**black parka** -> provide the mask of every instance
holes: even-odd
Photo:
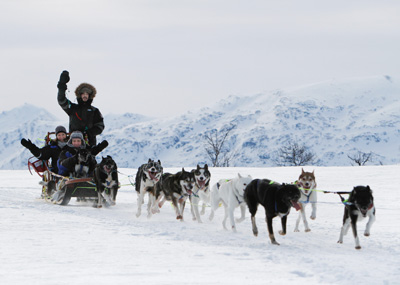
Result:
[[[80,131],[88,136],[89,144],[93,146],[96,145],[96,136],[102,133],[104,129],[104,120],[102,115],[98,108],[91,105],[94,98],[96,94],[96,89],[91,84],[85,83],[81,83],[77,88],[75,92],[77,98],[78,104],[74,103],[67,99],[65,94],[65,90],[59,87],[58,96],[58,102],[64,111],[68,114],[69,118],[69,132]],[[92,90],[88,101],[84,103],[81,98],[80,91],[84,88],[88,88]]]

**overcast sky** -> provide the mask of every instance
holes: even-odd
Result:
[[[335,79],[381,75],[395,75],[400,73],[400,1],[370,0],[281,0],[277,1],[227,0],[125,0],[71,0],[67,1],[49,0],[0,0],[0,67],[1,97],[0,112],[28,103],[43,107],[62,118],[66,116],[58,105],[56,98],[59,75],[64,69],[70,72],[69,97],[74,102],[74,91],[77,85],[83,82],[91,83],[97,88],[98,94],[93,103],[103,114],[128,112],[154,116],[169,116],[210,105],[230,95],[250,95],[271,90]]]

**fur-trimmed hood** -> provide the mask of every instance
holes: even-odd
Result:
[[[96,96],[97,92],[96,88],[92,85],[88,83],[82,83],[76,88],[75,93],[77,98],[79,98],[81,97],[81,93],[82,89],[86,88],[92,91],[91,92],[89,95],[89,99],[93,99]]]

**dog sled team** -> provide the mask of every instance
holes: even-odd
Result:
[[[210,187],[211,174],[207,165],[187,171],[183,168],[178,173],[164,173],[161,161],[149,159],[147,163],[140,166],[136,174],[135,187],[137,194],[137,204],[136,217],[141,217],[144,200],[147,196],[147,217],[160,213],[165,201],[171,201],[176,214],[176,219],[183,221],[186,202],[190,201],[191,218],[201,224],[207,207],[211,208],[208,220],[213,220],[216,211],[221,204],[224,209],[223,228],[227,229],[227,219],[233,232],[237,232],[236,223],[244,222],[247,209],[250,213],[253,236],[259,235],[255,217],[259,204],[264,208],[269,237],[272,244],[279,245],[275,237],[273,227],[273,219],[279,216],[281,220],[280,236],[287,233],[287,219],[292,207],[299,211],[294,230],[299,233],[300,222],[303,222],[305,232],[311,231],[306,215],[306,205],[311,204],[311,220],[317,219],[317,186],[314,172],[307,172],[303,170],[295,183],[280,184],[268,179],[254,179],[250,176],[238,174],[236,177],[220,180]],[[72,196],[79,200],[94,200],[94,207],[115,205],[119,185],[117,165],[110,155],[102,158],[98,164],[95,157],[109,145],[105,140],[98,144],[95,137],[104,131],[103,117],[98,109],[91,105],[97,91],[92,84],[82,83],[75,89],[78,105],[67,99],[65,94],[69,80],[69,73],[63,70],[58,83],[58,104],[69,115],[69,134],[63,126],[58,126],[53,133],[46,135],[46,145],[40,149],[30,141],[23,138],[20,143],[31,152],[37,160],[33,162],[29,160],[28,165],[33,167],[43,178],[42,197],[56,204],[67,205]],[[342,243],[344,236],[351,226],[357,250],[361,248],[357,232],[357,220],[368,218],[364,235],[369,237],[371,226],[375,219],[375,210],[372,191],[368,186],[357,186],[350,192],[331,192],[338,194],[349,194],[348,200],[341,197],[344,207],[343,225],[341,229],[338,243]],[[234,219],[234,210],[240,207],[240,218]],[[51,134],[55,134],[55,139],[50,139]]]
[[[281,220],[281,228],[279,235],[285,235],[287,230],[287,218],[292,207],[299,212],[294,231],[299,233],[299,225],[302,220],[305,232],[311,232],[306,215],[306,206],[311,203],[311,212],[310,219],[316,219],[317,205],[317,186],[314,172],[305,172],[303,169],[296,183],[280,184],[268,179],[254,179],[250,176],[244,176],[240,174],[233,178],[220,180],[210,188],[211,174],[207,165],[188,171],[182,170],[174,174],[164,173],[160,160],[156,161],[149,159],[148,163],[141,165],[136,174],[137,207],[136,217],[140,217],[145,195],[148,195],[147,214],[148,218],[159,212],[165,201],[171,201],[176,214],[176,219],[183,221],[183,216],[186,203],[189,199],[192,218],[202,224],[201,215],[205,215],[205,210],[208,205],[211,209],[209,220],[213,220],[215,212],[222,203],[225,212],[222,224],[224,229],[228,230],[227,223],[228,217],[232,231],[236,233],[236,223],[244,222],[246,210],[250,211],[253,235],[258,236],[258,231],[255,216],[259,205],[264,206],[269,237],[272,244],[279,245],[275,238],[273,227],[273,218],[279,216]],[[357,232],[357,221],[367,217],[368,221],[364,235],[369,237],[371,226],[375,219],[375,210],[372,191],[368,186],[357,186],[350,192],[332,192],[338,194],[349,194],[349,198],[345,200],[341,197],[345,207],[342,227],[338,243],[341,243],[351,224],[357,250],[361,248]],[[236,208],[240,208],[240,218],[234,219],[234,212]],[[202,201],[201,212],[198,211]]]

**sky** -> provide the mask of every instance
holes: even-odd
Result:
[[[352,1],[286,0],[280,1],[250,0],[168,0],[133,0],[73,0],[69,1],[47,0],[2,0],[0,4],[0,65],[1,99],[0,112],[7,111],[26,103],[42,106],[60,118],[66,117],[56,100],[58,78],[63,70],[70,71],[69,98],[75,102],[74,90],[82,82],[92,83],[97,89],[98,93],[93,105],[99,108],[104,115],[112,113],[136,113],[156,117],[173,116],[214,104],[230,95],[246,96],[278,89],[336,79],[380,75],[398,75],[400,42],[400,2],[395,0],[381,1],[358,0]]]

